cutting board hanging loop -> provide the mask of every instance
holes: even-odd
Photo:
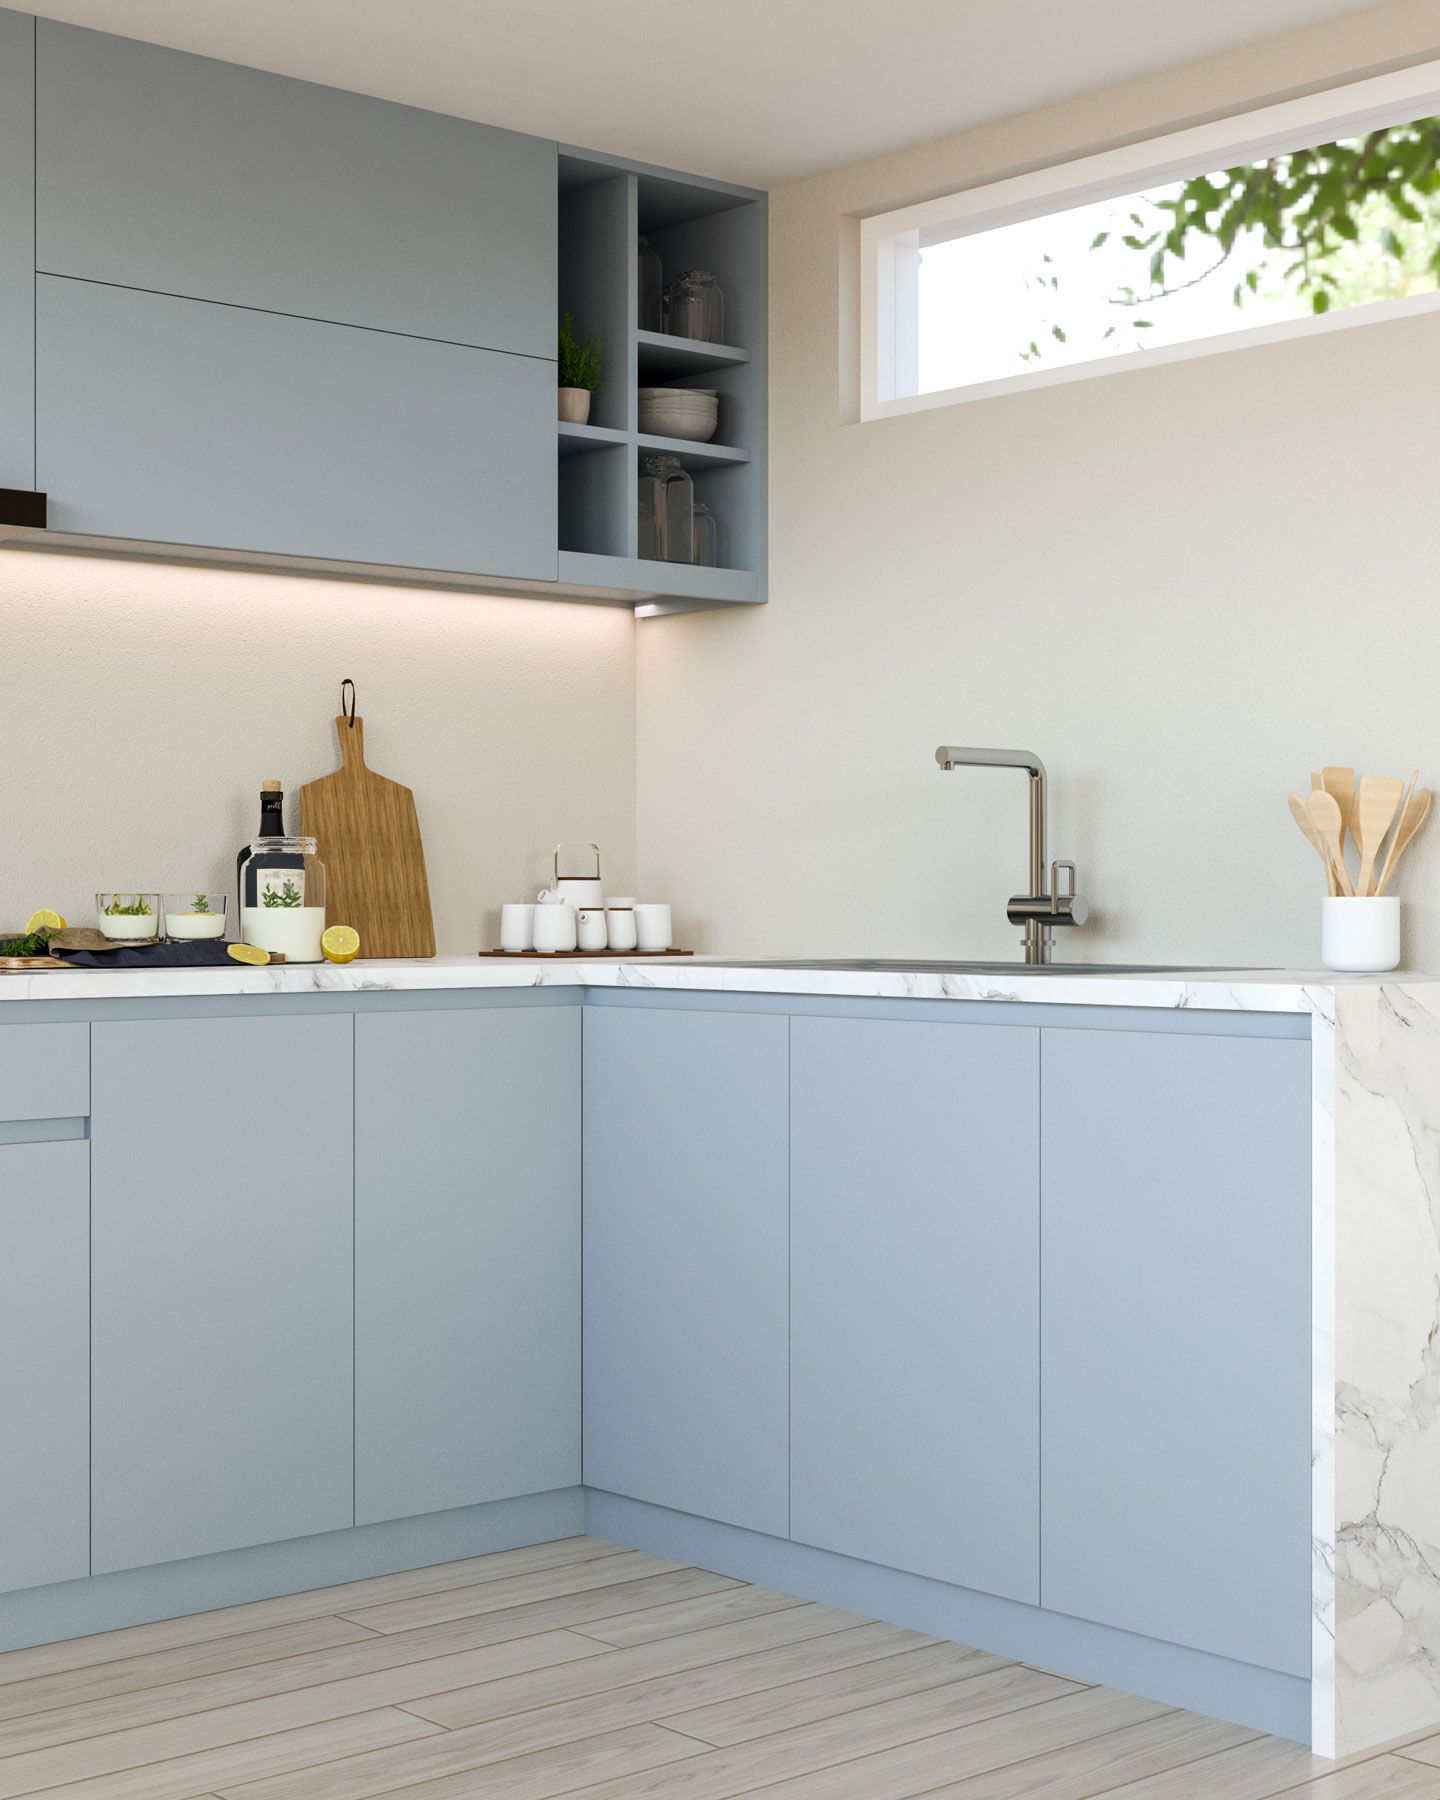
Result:
[[[341,696],[342,716],[348,719],[349,728],[353,730],[356,722],[356,705],[357,699],[355,683],[349,678],[343,678],[341,686]],[[350,689],[348,711],[346,704],[346,688]]]

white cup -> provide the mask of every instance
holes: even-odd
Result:
[[[567,902],[538,904],[534,910],[534,949],[539,953],[573,952],[577,946],[577,925],[575,909]]]
[[[622,953],[633,952],[636,948],[636,924],[634,912],[634,899],[629,897],[609,900],[606,907],[607,943],[610,950]]]
[[[606,915],[603,909],[590,907],[577,909],[577,948],[583,952],[604,951],[607,947],[608,937]]]
[[[1348,972],[1381,972],[1396,968],[1400,960],[1400,898],[1395,895],[1352,897],[1327,897],[1322,900],[1322,963],[1329,969]]]
[[[534,903],[506,903],[501,907],[501,949],[514,954],[534,948],[533,918],[536,909]]]
[[[636,930],[636,949],[643,952],[663,952],[672,946],[672,926],[671,909],[668,904],[636,904],[634,911]]]

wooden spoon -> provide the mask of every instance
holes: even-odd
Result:
[[[1305,803],[1305,809],[1325,844],[1342,893],[1349,897],[1354,897],[1355,892],[1343,859],[1340,807],[1334,796],[1323,790],[1310,793]]]
[[[1292,793],[1288,796],[1290,809],[1298,826],[1317,851],[1325,867],[1328,891],[1332,896],[1339,892],[1328,848],[1323,838],[1299,796]]]
[[[1383,894],[1400,856],[1425,819],[1432,799],[1431,790],[1413,791],[1407,801],[1376,887],[1376,895]]]
[[[1354,768],[1339,766],[1326,766],[1322,768],[1320,785],[1335,798],[1340,809],[1342,822],[1342,850],[1345,831],[1349,831],[1353,839],[1356,795],[1356,780]],[[1360,853],[1360,843],[1356,840],[1357,853]]]
[[[1382,841],[1397,813],[1405,790],[1405,784],[1401,779],[1366,776],[1360,781],[1355,812],[1352,817],[1359,818],[1362,860],[1354,892],[1366,898],[1374,893],[1374,862]]]

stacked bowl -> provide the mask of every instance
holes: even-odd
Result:
[[[718,390],[670,387],[640,387],[638,409],[639,429],[644,434],[701,442],[708,441],[714,436],[718,422]]]

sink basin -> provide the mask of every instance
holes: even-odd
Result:
[[[1094,976],[1141,974],[1170,975],[1193,975],[1260,972],[1233,966],[1155,965],[1087,963],[1031,965],[1015,962],[954,961],[919,959],[796,959],[706,958],[735,967],[880,972],[974,973],[991,975]]]

